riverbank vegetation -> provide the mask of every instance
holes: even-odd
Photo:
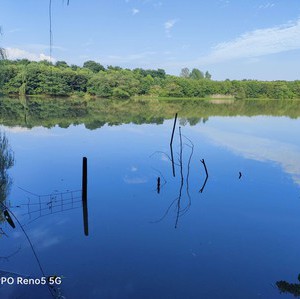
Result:
[[[25,59],[13,61],[9,60],[0,60],[0,93],[6,95],[22,95],[71,96],[79,96],[109,98],[121,98],[125,99],[134,96],[175,97],[201,98],[206,97],[228,97],[240,99],[247,98],[261,98],[284,99],[300,98],[300,80],[292,81],[276,81],[236,80],[215,81],[211,79],[211,75],[208,71],[204,73],[197,69],[190,70],[186,68],[182,69],[180,76],[169,75],[162,69],[155,70],[135,69],[131,70],[110,66],[106,68],[97,62],[91,61],[84,62],[83,67],[73,65],[69,66],[65,61],[58,61],[54,64],[47,61],[35,62]]]

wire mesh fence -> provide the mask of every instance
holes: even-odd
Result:
[[[49,215],[71,210],[76,209],[82,208],[82,190],[76,190],[61,192],[56,192],[48,194],[42,195],[35,194],[29,191],[22,189],[23,191],[27,193],[27,198],[19,203],[14,205],[12,205],[9,201],[8,205],[10,209],[14,209],[26,224],[28,224],[41,218]]]

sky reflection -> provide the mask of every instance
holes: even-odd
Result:
[[[223,119],[224,125],[225,126],[219,125],[220,119],[217,120],[218,125],[215,125],[214,121],[209,122],[204,126],[191,127],[191,129],[207,138],[213,144],[227,149],[238,155],[245,157],[243,158],[264,162],[270,162],[278,164],[282,169],[283,171],[291,176],[295,183],[300,184],[300,148],[297,136],[298,132],[292,130],[290,126],[286,126],[286,135],[289,135],[290,141],[293,137],[294,143],[287,142],[279,140],[282,138],[281,132],[275,136],[276,128],[281,126],[281,131],[286,124],[286,120],[275,118],[267,118],[267,122],[261,118],[252,118],[251,120],[248,118],[237,118],[229,127]],[[261,137],[265,131],[269,131],[273,127],[272,138]],[[246,122],[251,123],[258,122],[255,127],[253,126],[250,131],[249,126],[245,126]],[[300,130],[300,125],[298,120],[298,126]],[[263,120],[263,124],[261,121],[258,120]]]

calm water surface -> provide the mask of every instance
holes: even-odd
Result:
[[[167,102],[127,101],[104,101],[90,104],[80,100],[63,105],[61,101],[49,100],[49,105],[37,100],[1,99],[1,131],[5,132],[15,156],[15,164],[8,172],[12,182],[7,198],[2,200],[16,216],[32,243],[45,274],[63,277],[58,291],[66,298],[160,299],[293,298],[291,293],[281,293],[275,282],[297,283],[300,270],[300,102],[288,101],[286,105],[283,101],[206,102],[194,101],[190,104],[176,100]],[[14,230],[2,217],[0,244],[0,276],[23,276],[35,278],[42,276],[39,265],[19,223]],[[52,298],[46,287],[0,286],[1,298]],[[89,236],[84,235],[81,195],[81,169],[83,156],[88,157],[88,214]],[[169,144],[176,111],[178,115],[173,144],[175,176],[173,176]],[[202,158],[207,166],[208,178],[204,186],[206,175]],[[158,194],[157,185],[158,176],[161,181]],[[299,291],[300,286],[294,285],[293,291]]]

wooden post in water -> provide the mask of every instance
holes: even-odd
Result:
[[[83,157],[82,170],[82,201],[87,201],[87,158],[85,157]]]
[[[89,233],[88,228],[88,217],[87,198],[87,158],[85,157],[83,157],[82,168],[82,197],[83,213],[84,231],[84,232],[87,237]]]

